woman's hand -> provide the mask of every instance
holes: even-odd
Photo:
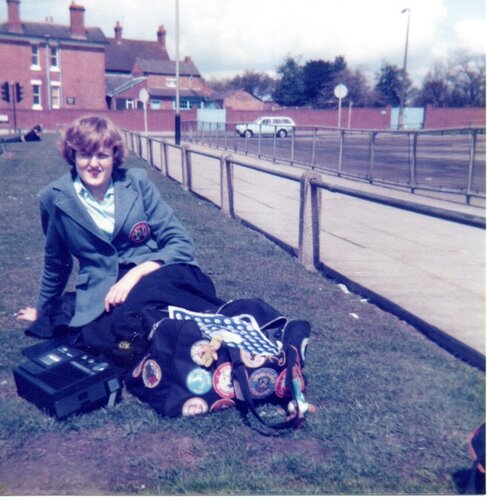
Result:
[[[158,269],[162,266],[162,262],[148,261],[138,265],[131,269],[117,282],[111,287],[104,301],[105,307],[105,311],[109,312],[111,307],[114,307],[122,304],[126,299],[129,293],[142,277]]]
[[[20,320],[27,321],[34,321],[38,319],[39,315],[37,310],[33,307],[28,307],[21,309],[16,313],[15,312],[15,317]]]

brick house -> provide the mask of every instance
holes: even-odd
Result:
[[[51,23],[23,22],[20,16],[20,0],[7,0],[8,20],[0,24],[0,82],[18,82],[23,90],[23,100],[16,104],[18,110],[27,110],[82,109],[99,110],[106,109],[104,72],[105,48],[108,42],[101,29],[86,27],[84,23],[84,7],[78,5],[73,2],[70,6],[70,26],[64,26]],[[11,109],[11,104],[1,100],[0,110]]]
[[[20,9],[21,0],[7,0],[8,20],[0,23],[0,84],[17,82],[22,86],[23,100],[15,105],[18,111],[85,110],[119,110],[142,107],[138,97],[141,88],[146,88],[150,96],[150,108],[174,110],[176,94],[176,63],[170,59],[166,47],[166,32],[163,26],[159,27],[154,41],[130,40],[122,38],[122,26],[116,22],[114,38],[107,38],[98,27],[86,27],[84,22],[85,8],[73,0],[70,6],[70,26],[65,26],[47,22],[26,22],[21,20]],[[200,73],[190,57],[186,57],[180,64],[180,109],[202,108],[207,97],[212,91],[205,85]],[[0,112],[11,111],[13,103],[0,100]],[[10,85],[10,93],[15,92]]]
[[[122,27],[118,21],[114,27],[115,37],[110,39],[105,51],[106,57],[105,62],[107,89],[107,103],[109,108],[117,110],[139,108],[143,106],[138,96],[141,89],[145,88],[149,95],[149,105],[151,109],[174,109],[176,96],[176,62],[170,59],[166,47],[166,31],[161,25],[157,32],[157,41],[147,41],[124,39],[122,35]],[[179,81],[180,109],[187,109],[204,107],[205,100],[212,91],[206,86],[199,71],[189,56],[179,63]]]
[[[271,108],[271,106],[243,89],[231,90],[219,92],[216,92],[209,97],[209,101],[207,107],[215,109],[227,109],[256,111],[260,111]]]

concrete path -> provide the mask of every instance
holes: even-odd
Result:
[[[485,356],[485,230],[376,203],[337,193],[322,190],[320,237],[320,260],[350,284],[356,284],[376,298],[381,297],[407,320],[415,318],[441,335],[473,350],[475,355]],[[299,183],[243,168],[234,169],[235,211],[237,215],[294,248],[298,247]],[[485,217],[485,209],[384,188],[322,174],[322,181],[330,183],[463,213]],[[195,190],[217,203],[219,195],[219,171],[216,162],[194,154],[191,159]],[[295,166],[281,165],[252,157],[232,153],[233,159],[300,176],[305,169]],[[190,144],[191,149],[221,155],[224,151]]]

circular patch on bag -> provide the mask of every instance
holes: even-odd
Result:
[[[203,360],[204,347],[208,346],[210,342],[209,340],[199,340],[196,342],[191,346],[190,353],[191,358],[195,364],[203,366],[204,364],[202,358]]]
[[[232,408],[235,406],[235,402],[231,399],[220,399],[213,403],[213,404],[210,408],[210,412],[216,412],[221,411]]]
[[[261,368],[254,371],[251,375],[249,379],[249,384],[251,395],[255,398],[260,399],[269,396],[274,393],[278,376],[277,372],[273,369],[269,368]]]
[[[145,222],[137,222],[131,229],[129,235],[130,240],[134,243],[139,244],[147,240],[149,236],[150,232],[149,225]]]
[[[248,351],[241,349],[240,352],[241,359],[245,366],[252,368],[259,368],[264,364],[266,360],[265,356],[260,355],[252,353]]]
[[[207,402],[203,399],[199,397],[194,397],[189,399],[183,404],[182,409],[182,416],[193,416],[203,414],[208,412],[208,406]]]
[[[286,382],[286,376],[287,368],[280,373],[276,385],[276,393],[278,397],[283,398],[291,397],[292,393],[290,389],[285,386]],[[298,377],[301,391],[305,390],[305,384],[301,374],[299,374]]]
[[[151,389],[157,387],[162,379],[162,371],[160,367],[157,362],[153,359],[147,359],[144,363],[142,369],[142,376],[143,382],[146,387]]]
[[[146,355],[133,370],[132,374],[133,378],[137,378],[141,375],[144,362],[146,361],[149,356],[150,355]]]
[[[235,398],[235,392],[232,381],[232,365],[229,361],[221,364],[215,371],[213,377],[213,385],[217,393],[223,398]]]
[[[211,390],[212,386],[212,380],[211,373],[205,369],[199,368],[195,368],[188,373],[186,380],[186,386],[190,392],[199,395],[205,394]]]

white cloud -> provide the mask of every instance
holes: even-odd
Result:
[[[485,38],[487,30],[487,27],[485,19],[481,20],[467,19],[469,20],[460,20],[455,25],[455,31],[458,47],[464,49],[480,53],[485,51]]]

